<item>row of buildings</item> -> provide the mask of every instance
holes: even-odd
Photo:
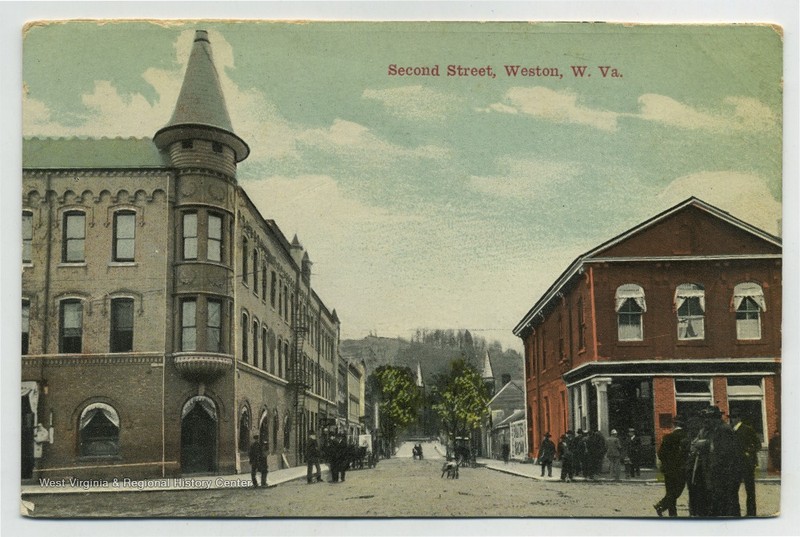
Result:
[[[781,425],[782,240],[699,199],[691,198],[579,256],[549,287],[512,330],[524,343],[525,378],[523,414],[527,422],[527,456],[534,458],[543,435],[548,432],[556,439],[570,429],[598,430],[608,437],[610,430],[635,429],[644,442],[645,463],[652,464],[662,437],[672,429],[674,415],[689,416],[713,404],[726,415],[738,415],[753,426],[765,447]],[[766,455],[763,451],[761,468],[766,468]],[[523,399],[516,393],[516,405]]]
[[[231,473],[246,470],[246,452],[255,433],[268,440],[271,469],[302,464],[307,433],[323,428],[344,431],[354,437],[364,430],[364,364],[346,360],[339,352],[341,320],[312,288],[312,261],[296,236],[290,242],[273,220],[264,218],[237,181],[237,165],[248,157],[249,147],[232,129],[206,31],[197,31],[180,93],[171,120],[150,139],[27,139],[23,141],[22,398],[22,477],[171,476],[198,473]]]

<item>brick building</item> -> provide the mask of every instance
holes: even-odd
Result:
[[[607,436],[610,430],[636,429],[646,447],[648,462],[653,464],[655,451],[663,435],[669,432],[675,413],[687,415],[709,405],[718,405],[724,414],[739,413],[753,425],[765,445],[780,425],[780,408],[782,252],[781,240],[693,197],[578,257],[531,308],[513,330],[524,342],[529,442],[549,430],[556,439],[568,429],[598,429]]]
[[[27,139],[23,141],[22,424],[23,478],[71,476],[95,478],[118,476],[144,477],[248,471],[247,450],[254,434],[268,439],[270,468],[301,464],[307,431],[336,416],[337,365],[340,323],[335,311],[327,307],[311,286],[311,259],[296,237],[289,242],[274,221],[263,218],[236,180],[237,165],[248,157],[249,146],[234,132],[224,100],[206,32],[198,30],[172,119],[150,139]]]

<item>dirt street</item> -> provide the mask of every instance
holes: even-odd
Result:
[[[22,498],[34,502],[36,517],[520,517],[656,517],[652,506],[663,494],[663,486],[655,484],[598,482],[543,482],[511,475],[484,468],[462,468],[459,480],[441,479],[441,461],[428,459],[419,461],[403,458],[380,461],[376,468],[348,472],[345,483],[322,483],[309,485],[303,480],[288,482],[269,489],[231,489],[204,491],[122,492],[36,495]],[[759,516],[775,515],[779,509],[779,484],[758,483],[757,490]],[[688,516],[685,492],[679,501],[679,516]]]

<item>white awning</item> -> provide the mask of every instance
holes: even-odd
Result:
[[[734,311],[738,309],[745,298],[751,298],[759,307],[762,311],[766,311],[766,304],[763,291],[760,285],[753,283],[744,283],[736,286],[734,290],[733,301],[733,307]]]
[[[117,412],[109,405],[102,403],[94,403],[87,406],[82,412],[80,422],[80,428],[83,429],[98,413],[102,413],[107,419],[117,427],[119,427],[120,421]]]
[[[634,284],[626,284],[617,288],[615,296],[615,310],[618,312],[628,299],[633,299],[643,312],[646,312],[646,304],[644,291],[642,287]]]
[[[200,405],[205,410],[209,416],[215,420],[217,419],[215,404],[211,399],[205,396],[194,396],[184,405],[182,413],[181,419],[185,418],[196,405]]]
[[[676,289],[675,298],[675,310],[677,311],[684,303],[689,298],[697,298],[701,309],[704,313],[705,309],[705,291],[701,289],[682,288],[680,287]]]

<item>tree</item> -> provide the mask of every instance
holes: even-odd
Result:
[[[371,385],[378,399],[380,428],[382,436],[389,446],[393,446],[398,432],[416,420],[421,401],[421,391],[416,385],[414,375],[410,368],[406,367],[401,368],[387,365],[376,368],[372,376]]]
[[[442,426],[448,438],[448,444],[455,446],[456,436],[468,436],[479,427],[483,418],[488,412],[489,392],[477,370],[461,358],[451,362],[450,371],[447,375],[438,377],[434,391],[435,402],[432,407],[439,415]]]

